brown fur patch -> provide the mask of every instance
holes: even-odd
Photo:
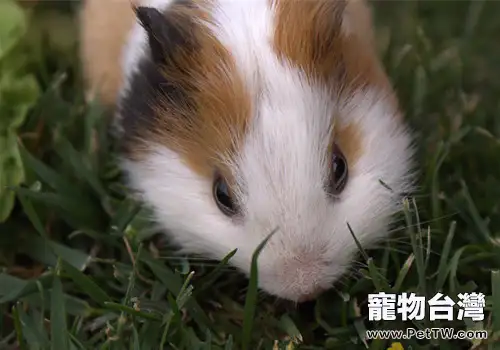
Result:
[[[331,76],[335,70],[340,68],[341,58],[341,51],[337,49],[340,45],[340,38],[338,34],[340,30],[341,17],[345,5],[343,1],[332,1],[270,0],[275,9],[275,28],[273,46],[278,56],[282,59],[286,60],[300,68],[307,73],[310,78],[323,80],[326,76]]]
[[[313,83],[322,85],[336,94],[347,97],[356,91],[369,86],[378,88],[387,93],[388,102],[397,107],[397,102],[386,74],[378,58],[373,41],[373,37],[370,12],[363,0],[270,0],[276,12],[273,47],[278,57],[301,69]],[[332,142],[336,142],[345,154],[350,166],[354,165],[362,153],[362,140],[359,128],[356,124],[351,124],[343,129],[336,128],[332,136]]]
[[[82,9],[80,13],[80,46],[84,77],[87,85],[93,95],[95,92],[103,104],[111,106],[115,103],[119,88],[122,83],[120,62],[123,46],[126,41],[128,33],[135,22],[135,18],[130,1],[126,0],[84,0]]]
[[[333,85],[337,88],[345,88],[356,89],[367,85],[376,86],[390,91],[390,84],[376,54],[372,38],[371,24],[363,23],[369,19],[368,10],[363,1],[357,0],[270,0],[276,11],[273,47],[278,56],[303,70],[311,79],[317,82]],[[347,22],[349,30],[345,30]]]
[[[350,174],[352,174],[355,169],[356,164],[361,156],[363,151],[363,140],[361,132],[361,127],[356,122],[352,122],[343,126],[335,125],[333,131],[330,136],[328,147],[328,154],[333,154],[335,146],[339,148],[346,159]]]
[[[355,167],[357,161],[362,154],[363,148],[362,136],[360,132],[360,126],[355,123],[352,123],[345,126],[336,129],[333,133],[335,142],[339,147],[342,151],[348,163],[348,166],[351,168]]]
[[[147,149],[151,141],[164,145],[180,153],[191,168],[203,176],[212,177],[216,170],[232,183],[231,175],[225,165],[226,157],[230,157],[236,152],[242,141],[251,115],[251,100],[241,76],[237,73],[235,63],[227,50],[208,29],[194,19],[211,20],[209,13],[206,9],[209,4],[201,0],[186,3],[174,3],[165,15],[167,20],[186,35],[187,45],[179,47],[167,54],[161,71],[162,77],[168,84],[184,94],[186,98],[178,100],[169,99],[164,96],[157,96],[154,108],[154,123],[140,134],[144,142],[142,150],[134,143],[131,149],[133,158],[141,157],[142,151]]]

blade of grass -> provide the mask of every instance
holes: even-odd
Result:
[[[414,197],[412,197],[412,204],[415,211],[416,227],[417,227],[418,237],[418,243],[422,250],[424,246],[423,239],[423,233],[421,225],[419,210],[416,201]],[[425,275],[427,270],[428,262],[430,255],[431,249],[430,251],[431,246],[430,233],[430,226],[428,231],[427,238],[427,246],[425,250],[425,260],[423,256],[422,257],[422,268],[424,272],[422,273]],[[424,279],[425,281],[425,277],[424,275]]]
[[[139,332],[139,339],[141,340],[140,349],[143,350],[155,350],[159,349],[158,346],[158,339],[160,338],[161,330],[161,322],[147,322],[141,328]]]
[[[17,196],[22,206],[24,212],[30,221],[33,226],[42,237],[47,238],[48,236],[45,230],[45,228],[31,202],[28,197],[24,195],[20,192],[16,191]]]
[[[303,341],[303,337],[300,331],[297,327],[296,325],[289,315],[285,314],[280,318],[279,323],[279,325],[282,330],[285,331],[287,335],[291,337],[293,342],[298,342],[302,343]]]
[[[75,227],[97,229],[101,226],[103,219],[102,213],[98,209],[95,203],[82,203],[82,198],[74,195],[63,196],[59,194],[48,192],[38,192],[25,188],[18,187],[14,190],[26,198],[45,205],[54,209],[72,226]]]
[[[448,265],[448,269],[449,289],[451,294],[456,294],[456,276],[460,262],[461,257],[464,252],[470,246],[464,246],[455,251],[455,253],[450,261]]]
[[[432,169],[428,173],[432,174],[431,181],[431,204],[432,216],[436,218],[442,217],[442,210],[439,197],[440,185],[440,178],[439,176],[441,168],[449,153],[449,145],[444,143],[445,142],[440,142],[435,153],[435,158],[432,164]],[[441,231],[441,221],[439,220],[434,224],[439,231]]]
[[[37,291],[39,282],[43,287],[47,287],[51,282],[53,277],[51,271],[41,276],[37,279],[27,281],[23,280],[10,276],[9,280],[17,279],[21,283],[16,283],[15,287],[6,294],[0,298],[0,304],[14,301],[19,299],[27,295]],[[2,274],[0,276],[0,280],[6,280],[1,278]],[[1,286],[0,289],[4,289]]]
[[[83,299],[79,298],[75,296],[70,293],[63,293],[63,297],[62,302],[66,303],[65,304],[65,311],[68,316],[77,316],[86,317],[93,313],[93,312],[97,310],[91,308],[89,304]],[[47,292],[48,299],[42,299],[40,293],[32,293],[22,298],[23,301],[27,303],[33,307],[39,308],[43,307],[49,310],[52,306],[51,298],[52,294],[52,289]]]
[[[80,270],[84,270],[91,260],[91,257],[79,250],[71,248],[67,246],[51,240],[35,235],[30,235],[32,236],[25,240],[24,239],[19,248],[19,251],[24,253],[35,260],[50,266],[56,266],[58,257],[60,257],[70,265]]]
[[[142,205],[128,198],[121,202],[114,216],[110,225],[112,234],[117,234],[122,236],[127,227],[141,211],[141,206]]]
[[[130,314],[132,316],[140,317],[146,319],[156,321],[160,321],[163,319],[158,315],[153,314],[155,313],[149,313],[143,312],[136,310],[135,309],[125,305],[112,302],[104,302],[105,307],[110,310],[117,311],[124,313]]]
[[[181,309],[184,306],[191,296],[193,287],[189,284],[194,275],[194,271],[193,271],[188,274],[188,275],[183,285],[180,290],[178,295],[176,299],[176,302]]]
[[[413,108],[413,116],[415,117],[421,115],[422,111],[423,102],[427,93],[428,89],[428,82],[427,73],[425,69],[421,64],[414,70],[414,85]]]
[[[354,328],[355,328],[359,338],[367,350],[369,347],[366,341],[366,328],[362,320],[359,319],[354,321]]]
[[[67,326],[65,304],[63,297],[63,289],[59,274],[60,264],[56,268],[56,272],[53,276],[53,281],[51,297],[51,315],[50,319],[51,333],[51,349],[54,350],[68,349],[69,343],[69,339],[67,333]]]
[[[222,269],[228,266],[229,261],[236,253],[238,249],[235,249],[225,256],[211,273],[207,275],[200,279],[200,280],[197,284],[200,286],[194,293],[195,296],[199,295],[202,292],[211,286],[214,281],[223,273]]]
[[[271,237],[277,232],[278,228],[276,228],[258,245],[252,256],[249,284],[246,296],[244,312],[242,344],[243,350],[246,350],[250,348],[252,331],[258,291],[258,265],[257,261],[260,254]]]
[[[13,276],[9,275],[5,273],[0,273],[0,296],[8,295],[9,294],[14,290],[19,290],[23,288],[26,284],[27,283],[26,281]]]
[[[134,287],[137,274],[137,266],[135,262],[129,276],[129,281],[125,295],[122,302],[123,306],[127,307],[130,300],[133,287]],[[120,316],[118,319],[118,324],[116,332],[114,336],[116,341],[113,345],[118,349],[123,346],[122,343],[123,340],[122,337],[123,328],[125,324],[126,320],[125,311],[122,311]],[[136,263],[140,258],[143,246],[141,242],[138,248],[137,254],[133,259]],[[106,303],[107,306],[111,303]]]
[[[62,261],[62,268],[77,285],[95,301],[103,306],[106,302],[111,301],[111,297],[93,281],[79,270],[70,264],[65,261]]]
[[[85,350],[87,349],[73,334],[69,333],[70,343],[71,347],[76,349]]]
[[[229,335],[227,340],[226,341],[225,345],[224,350],[232,350],[233,348],[233,336],[231,335]]]
[[[35,281],[40,295],[41,305],[40,309],[39,310],[39,325],[40,329],[44,329],[45,321],[45,301],[46,303],[44,289],[42,285],[39,281]]]
[[[416,265],[419,282],[418,287],[421,295],[426,295],[426,274],[422,246],[417,238],[417,234],[413,228],[414,226],[411,217],[411,212],[409,199],[405,198],[403,202],[404,214],[408,231],[411,241],[412,249],[415,256]],[[414,206],[415,210],[418,209]]]
[[[465,21],[465,27],[462,40],[467,41],[472,37],[479,21],[482,12],[486,1],[484,0],[475,0],[470,2],[469,9],[467,13],[467,17]]]
[[[481,217],[477,208],[471,196],[465,181],[461,180],[462,194],[466,201],[468,208],[469,214],[471,217],[478,230],[477,230],[481,235],[485,243],[492,243],[491,233],[488,228],[484,221]]]
[[[414,253],[411,253],[408,257],[400,271],[397,278],[393,288],[394,293],[395,292],[399,292],[408,273],[415,259],[415,257]]]
[[[352,228],[348,222],[346,222],[346,224],[350,233],[353,238],[358,249],[362,255],[364,260],[367,261],[370,259],[370,258],[364,249],[354,233],[353,229]]]
[[[492,324],[493,332],[496,333],[500,332],[500,271],[496,270],[491,272],[492,284]],[[496,342],[494,346],[494,350],[500,349],[500,343]]]
[[[19,315],[19,309],[18,309],[20,304],[18,304],[12,307],[12,315],[14,319],[14,323],[16,334],[18,345],[21,350],[27,350],[27,348],[24,339],[23,331],[23,327],[22,327]]]
[[[107,193],[102,184],[98,176],[89,169],[89,167],[84,161],[85,157],[77,151],[69,141],[65,137],[59,136],[58,144],[60,143],[55,149],[58,154],[66,163],[72,167],[75,175],[81,180],[86,181],[101,198],[105,197]]]
[[[167,336],[171,325],[173,321],[179,324],[181,323],[181,316],[179,308],[177,304],[177,302],[172,296],[172,294],[169,294],[168,297],[169,304],[171,308],[170,312],[166,315],[163,323],[165,324],[162,335],[160,343],[160,349],[163,349],[167,340]]]
[[[70,181],[56,171],[47,166],[47,165],[33,156],[28,152],[21,143],[19,149],[26,166],[31,169],[39,176],[41,180],[47,184],[59,193],[68,194],[74,194],[76,191],[75,185]]]
[[[25,338],[28,342],[30,349],[38,349],[44,347],[48,344],[48,338],[44,332],[44,327],[40,328],[40,325],[37,325],[32,315],[28,315],[21,307],[16,311],[18,311],[19,317],[23,326]]]
[[[141,350],[140,346],[139,335],[135,326],[132,328],[133,334],[133,341],[131,345],[133,350]],[[160,349],[163,349],[161,346]]]
[[[142,259],[144,263],[146,263],[153,273],[168,289],[174,296],[178,295],[183,283],[179,276],[174,273],[165,265],[152,258],[145,253]],[[186,307],[189,308],[191,315],[203,332],[206,330],[211,323],[204,311],[193,297],[187,303]]]
[[[447,264],[449,255],[452,248],[452,244],[456,228],[456,221],[453,221],[450,226],[449,230],[443,249],[441,253],[440,259],[437,271],[438,274],[436,284],[436,288],[438,291],[442,289],[446,280],[448,272]]]
[[[373,258],[368,256],[368,255],[357,238],[352,228],[348,222],[346,224],[350,233],[354,240],[358,248],[366,262],[367,263],[370,276],[377,291],[381,291],[390,289],[390,286],[379,271],[374,262]]]

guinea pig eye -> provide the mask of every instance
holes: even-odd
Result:
[[[236,206],[232,197],[227,183],[223,177],[217,176],[214,182],[213,193],[216,204],[223,213],[228,216],[232,216],[236,214],[237,210]]]
[[[331,178],[331,186],[330,186],[332,194],[336,195],[341,193],[345,187],[347,182],[348,176],[348,166],[345,157],[338,146],[335,145],[333,149],[332,159]]]

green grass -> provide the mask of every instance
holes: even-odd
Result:
[[[403,203],[400,219],[393,228],[391,239],[372,250],[363,249],[352,276],[345,277],[336,287],[312,303],[294,306],[257,292],[254,278],[245,280],[226,264],[173,255],[168,245],[159,245],[157,232],[142,208],[128,198],[113,157],[115,149],[106,134],[107,114],[98,104],[85,102],[79,70],[74,14],[78,1],[43,2],[24,14],[9,7],[9,0],[0,1],[0,220],[0,313],[0,349],[269,349],[388,349],[390,341],[365,341],[364,332],[368,329],[396,329],[434,327],[489,330],[489,340],[479,344],[446,340],[402,341],[406,349],[464,349],[469,348],[500,349],[500,221],[499,208],[500,188],[500,48],[498,44],[500,1],[377,1],[375,11],[380,51],[410,123],[418,134],[419,191]],[[368,322],[367,294],[375,291],[412,292],[432,297],[438,290],[456,300],[457,292],[476,291],[487,295],[486,319],[478,324],[460,321]]]

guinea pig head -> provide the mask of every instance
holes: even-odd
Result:
[[[318,1],[255,0],[251,1],[194,1],[172,2],[165,11],[149,8],[137,8],[136,48],[136,68],[130,72],[118,107],[124,154],[123,164],[129,175],[131,185],[141,193],[145,203],[152,207],[157,220],[184,251],[218,259],[237,249],[231,263],[245,273],[250,272],[252,254],[269,233],[276,231],[259,255],[259,287],[272,295],[295,301],[312,299],[331,286],[346,270],[358,251],[348,225],[363,246],[385,238],[391,218],[399,209],[401,194],[411,189],[411,138],[403,122],[394,94],[373,48],[367,8],[358,1]]]

